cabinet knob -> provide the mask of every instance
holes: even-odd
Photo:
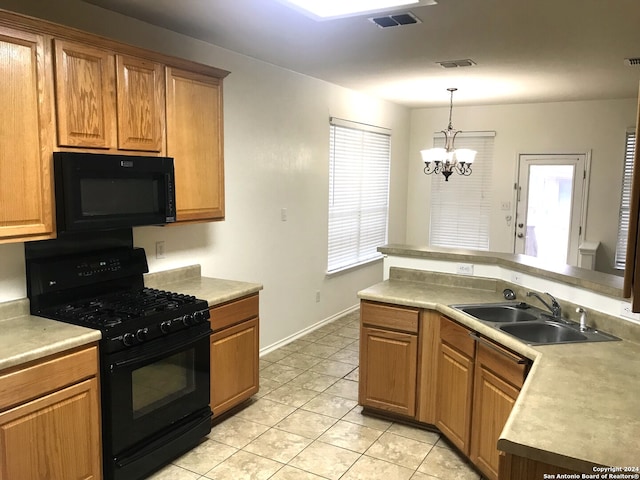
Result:
[[[523,238],[524,236],[524,234],[522,233],[518,233],[517,236],[519,238]]]

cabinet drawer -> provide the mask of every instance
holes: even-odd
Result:
[[[445,342],[470,358],[473,358],[475,350],[475,341],[470,335],[471,331],[455,322],[445,317],[440,317],[440,339]]]
[[[418,329],[419,309],[408,307],[400,307],[363,301],[361,304],[361,323],[366,325],[407,332],[410,333],[417,333]]]
[[[55,357],[25,368],[19,369],[0,376],[0,411],[10,407],[44,395],[80,381],[97,375],[98,366],[97,347],[92,347],[69,354]]]
[[[529,361],[521,356],[510,351],[501,346],[482,337],[479,337],[477,355],[477,362],[482,364],[518,389],[522,388],[526,374]]]
[[[211,308],[210,312],[211,316],[211,328],[215,331],[222,329],[259,315],[259,296],[256,294],[245,298],[233,301],[229,303]]]

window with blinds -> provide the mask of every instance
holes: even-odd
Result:
[[[454,173],[446,183],[442,174],[431,174],[431,183],[430,245],[435,246],[488,250],[490,245],[490,223],[493,155],[495,132],[461,132],[455,138],[455,148],[468,148],[478,151],[472,167],[473,173],[469,176],[462,176]],[[444,147],[444,137],[442,134],[434,136],[434,147]]]
[[[328,273],[335,272],[382,257],[376,248],[387,243],[388,208],[390,157],[390,135],[386,129],[331,118],[330,126],[329,216],[328,231]]]
[[[619,218],[618,235],[614,268],[624,270],[627,248],[627,240],[630,216],[631,190],[634,156],[636,144],[635,133],[631,131],[626,132],[625,147],[625,156],[621,197],[621,202]]]

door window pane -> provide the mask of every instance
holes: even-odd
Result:
[[[572,190],[574,175],[574,167],[570,165],[531,165],[529,172],[529,186],[528,191],[526,240],[524,253],[555,264],[562,264],[567,262],[568,245],[571,220],[572,196]]]

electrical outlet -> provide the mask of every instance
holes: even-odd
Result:
[[[316,303],[319,303],[320,301],[320,291],[318,291],[320,290],[316,291],[315,298]]]
[[[457,264],[457,274],[462,275],[473,275],[473,268],[474,268],[473,264],[469,264],[459,263],[461,264]]]
[[[512,272],[511,277],[511,282],[520,285],[524,284],[523,283],[523,276],[521,273],[517,272]]]
[[[635,313],[631,311],[631,303],[623,301],[622,301],[620,305],[621,307],[620,312],[621,316],[635,321],[636,322],[640,323],[640,313]]]
[[[282,222],[286,222],[287,220],[287,210],[286,208],[282,208],[281,211],[281,220]]]
[[[156,259],[161,259],[165,258],[165,242],[163,241],[157,241],[155,245],[156,249]]]

